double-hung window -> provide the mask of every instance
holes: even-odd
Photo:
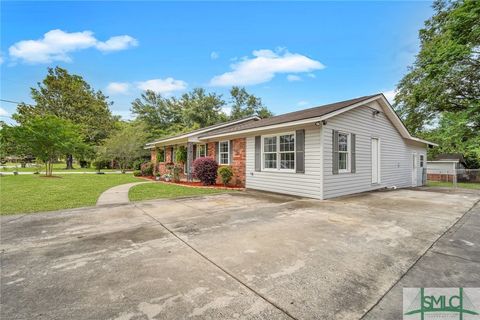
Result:
[[[350,135],[346,133],[339,132],[338,135],[338,171],[341,172],[350,172]]]
[[[289,133],[287,134],[281,134],[273,136],[263,136],[263,170],[272,170],[295,171],[295,133]]]
[[[230,152],[229,147],[230,149],[229,143],[230,145],[229,141],[222,141],[220,142],[219,143],[219,164],[226,165],[230,164]]]
[[[196,158],[205,157],[206,155],[206,146],[205,144],[201,144],[196,146]]]

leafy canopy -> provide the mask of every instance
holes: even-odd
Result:
[[[395,106],[410,131],[417,135],[439,142],[441,146],[431,153],[438,152],[462,152],[472,162],[480,162],[480,153],[478,147],[478,133],[480,129],[480,1],[471,0],[453,1],[436,0],[433,5],[435,12],[434,16],[425,22],[425,26],[419,33],[421,44],[420,51],[413,65],[397,86],[397,94],[395,98]]]
[[[100,91],[95,91],[81,76],[69,74],[67,70],[59,67],[48,69],[48,74],[42,82],[37,84],[39,88],[31,88],[31,95],[36,105],[30,105],[22,103],[18,105],[17,112],[13,117],[18,123],[23,123],[36,116],[43,115],[53,115],[80,125],[80,133],[86,143],[93,144],[97,144],[108,136],[109,132],[113,129],[116,118],[111,113],[109,107],[111,103],[107,101],[107,97]]]
[[[74,124],[70,121],[51,115],[41,116],[36,115],[31,117],[20,125],[9,129],[16,144],[19,149],[32,155],[39,159],[47,165],[47,175],[52,175],[52,162],[56,161],[61,155],[68,154],[76,154],[84,151],[87,147],[79,134],[80,127]]]

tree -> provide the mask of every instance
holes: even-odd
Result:
[[[12,116],[18,123],[23,123],[36,116],[41,115],[53,115],[70,121],[80,126],[80,133],[84,141],[89,144],[94,145],[98,144],[107,137],[113,128],[116,118],[111,113],[109,107],[111,103],[107,101],[107,97],[100,91],[95,91],[81,76],[69,74],[67,70],[59,67],[48,69],[48,74],[42,82],[37,84],[39,88],[31,88],[31,95],[36,105],[30,105],[22,103],[17,106],[17,113]],[[67,157],[67,168],[72,168],[72,158],[70,154]]]
[[[103,158],[106,156],[110,159],[115,160],[119,165],[122,172],[123,172],[132,164],[134,160],[140,158],[149,153],[143,147],[147,140],[146,128],[144,126],[134,125],[126,123],[122,125],[121,129],[112,134],[110,137],[105,140],[104,147],[105,152]]]
[[[272,113],[263,105],[261,99],[252,94],[248,93],[245,88],[241,88],[235,86],[231,88],[230,93],[232,101],[231,114],[229,118],[233,120],[255,115],[264,118],[271,117]]]
[[[472,150],[476,141],[472,138],[480,131],[480,2],[473,0],[452,1],[436,0],[433,6],[435,12],[434,16],[425,22],[425,27],[419,31],[421,46],[420,51],[413,65],[397,86],[397,94],[395,98],[395,107],[411,132],[422,137],[428,136],[434,140],[445,141],[445,132],[451,132],[455,128],[464,128],[469,132],[461,131],[466,135],[462,136],[455,134],[449,137],[448,147],[464,145],[466,149]],[[431,130],[432,126],[439,126],[438,130]],[[475,157],[480,160],[480,152]]]
[[[80,131],[80,127],[67,120],[51,115],[44,116],[33,116],[16,127],[11,127],[13,137],[18,148],[27,152],[46,164],[46,176],[52,176],[53,163],[60,156],[66,154],[75,154],[78,150],[86,147],[81,138]]]
[[[205,89],[201,88],[194,88],[191,92],[183,94],[178,101],[178,105],[182,113],[182,124],[187,128],[200,128],[216,124],[227,120],[227,116],[221,109],[225,106],[225,102],[220,95],[213,93],[206,93]]]
[[[136,115],[136,119],[144,123],[151,134],[155,136],[160,136],[169,131],[173,125],[181,122],[181,113],[180,109],[176,104],[176,100],[164,98],[160,95],[150,90],[147,90],[138,98],[133,101],[131,109],[132,113]]]

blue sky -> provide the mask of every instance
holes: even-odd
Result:
[[[142,89],[150,88],[168,96],[177,95],[198,86],[226,95],[233,84],[246,86],[247,90],[261,97],[264,103],[276,114],[283,113],[326,103],[384,91],[390,95],[418,51],[418,30],[432,14],[431,2],[206,2],[163,3],[159,2],[93,2],[1,2],[1,99],[30,102],[29,89],[45,76],[47,67],[58,65],[84,77],[94,88],[106,92],[114,103],[112,111],[128,119],[131,101],[140,95]],[[14,111],[15,105],[0,102],[0,113],[7,116]]]

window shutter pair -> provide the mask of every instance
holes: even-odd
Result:
[[[295,149],[296,148],[295,158],[296,164],[295,162],[296,173],[305,173],[305,129],[296,130],[295,145],[296,143]],[[261,136],[255,136],[255,171],[260,172],[261,170],[261,152],[262,154],[261,145]],[[280,161],[280,159],[277,160]]]
[[[339,170],[339,143],[338,145],[339,138],[339,134],[337,130],[332,130],[332,172],[334,174],[338,174]],[[356,173],[356,135],[352,133],[350,136],[351,141],[350,142],[350,149],[351,147],[350,154],[351,158],[350,159],[350,165],[351,173]]]

